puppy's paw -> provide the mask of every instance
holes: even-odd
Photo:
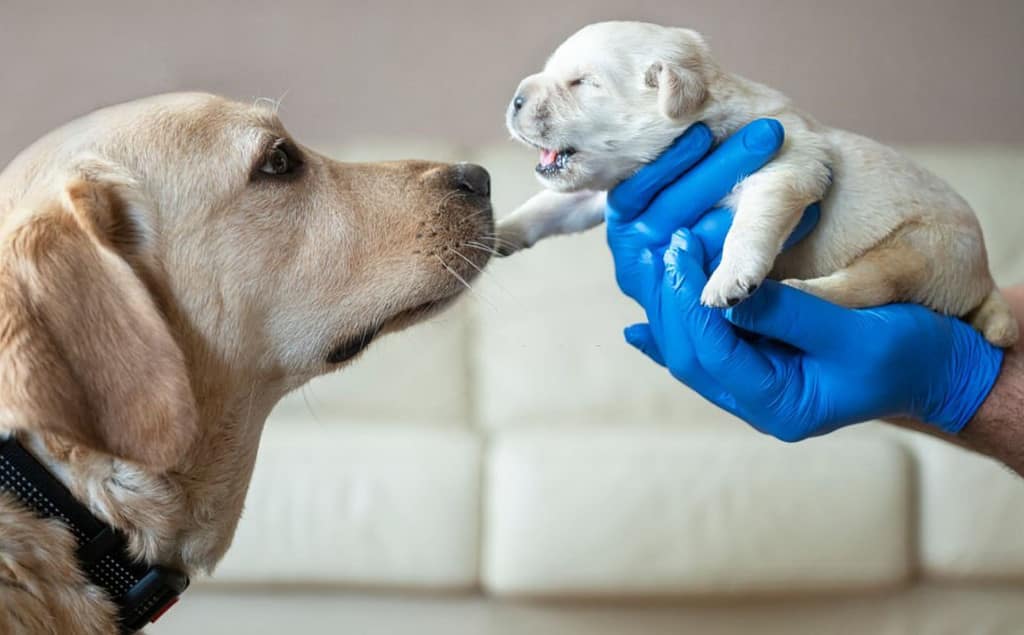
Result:
[[[532,243],[529,241],[525,231],[520,225],[506,222],[498,222],[495,232],[494,247],[497,256],[502,257],[506,257],[524,249],[531,247]]]
[[[719,266],[709,279],[702,293],[701,303],[706,306],[716,308],[722,308],[734,306],[749,297],[760,285],[764,278],[763,274],[749,270],[745,271],[735,267]]]

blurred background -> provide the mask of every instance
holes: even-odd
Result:
[[[1024,633],[1024,485],[998,465],[936,442],[872,423],[792,447],[768,440],[706,405],[623,344],[620,329],[640,316],[615,288],[600,230],[551,242],[494,265],[463,303],[431,323],[383,340],[350,370],[315,383],[281,403],[268,425],[245,515],[232,549],[211,580],[200,581],[151,633],[289,632],[404,633]],[[788,0],[593,1],[271,2],[0,2],[0,166],[44,132],[97,107],[160,92],[203,89],[241,99],[280,98],[283,121],[302,142],[343,159],[423,158],[479,161],[491,170],[499,215],[539,189],[531,175],[535,154],[507,140],[503,111],[520,78],[537,70],[557,44],[586,22],[636,18],[703,31],[724,67],[780,89],[821,120],[895,144],[955,185],[982,217],[995,276],[1003,284],[1024,281],[1024,3],[1019,0]]]
[[[689,26],[705,33],[724,67],[779,88],[825,122],[893,142],[1024,143],[1024,88],[1020,75],[1024,5],[1017,0],[899,0],[775,0],[767,3],[748,0],[630,0],[475,2],[465,0],[342,2],[306,0],[291,2],[185,0],[172,3],[114,2],[4,2],[0,4],[0,77],[5,92],[0,119],[0,161],[7,162],[15,152],[50,128],[97,106],[161,92],[204,89],[243,99],[284,96],[284,111],[296,135],[330,146],[362,135],[437,138],[473,145],[505,138],[502,112],[520,78],[538,69],[558,43],[585,23],[608,19],[635,19]]]

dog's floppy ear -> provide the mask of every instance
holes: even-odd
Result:
[[[11,213],[0,236],[0,425],[10,429],[30,429],[55,434],[69,441],[157,469],[169,469],[182,459],[197,436],[196,406],[182,354],[148,288],[124,256],[138,236],[128,216],[128,207],[117,186],[101,181],[74,179],[66,187],[61,197]]]
[[[677,29],[679,33],[679,46],[665,59],[653,62],[646,70],[644,78],[645,85],[658,91],[657,97],[660,112],[670,120],[687,120],[701,109],[708,97],[708,76],[712,70],[710,54],[701,36],[695,32],[687,29]]]

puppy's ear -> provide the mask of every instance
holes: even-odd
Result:
[[[701,36],[695,32],[685,29],[679,29],[679,46],[667,59],[654,62],[646,69],[644,80],[646,86],[657,90],[659,110],[667,118],[674,121],[688,119],[698,112],[708,98],[708,79],[713,70],[709,51]]]
[[[182,354],[150,292],[129,261],[139,236],[118,185],[80,179],[69,182],[60,200],[52,200],[12,213],[0,237],[0,425],[9,429],[29,429],[55,434],[66,440],[156,469],[167,469],[179,463],[195,439],[197,426],[196,406]]]

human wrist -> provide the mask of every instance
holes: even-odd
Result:
[[[920,420],[949,434],[958,434],[976,414],[991,392],[999,376],[1004,358],[1004,349],[993,346],[972,328],[958,321],[953,321],[952,341],[950,347],[950,356],[945,370],[947,378],[939,393],[934,396],[935,405],[920,413]]]
[[[992,390],[974,416],[962,430],[956,440],[971,449],[998,459],[1024,477],[1024,353],[1018,348],[1006,349],[1000,374]]]

